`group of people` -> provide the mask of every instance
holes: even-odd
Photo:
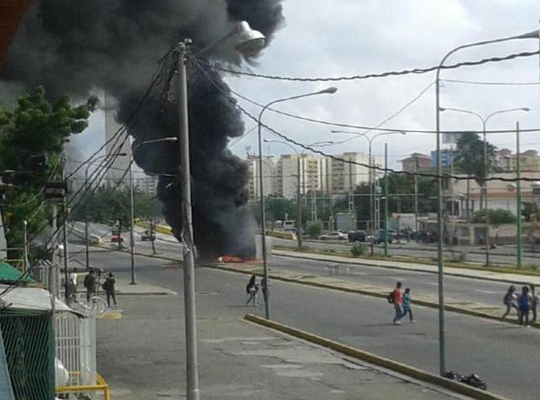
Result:
[[[531,323],[536,321],[537,315],[537,305],[539,301],[539,297],[535,292],[535,285],[523,286],[520,293],[516,293],[516,288],[512,284],[508,289],[503,299],[503,302],[506,308],[505,312],[502,317],[502,319],[506,318],[511,312],[512,308],[516,309],[518,318],[519,325],[527,327]],[[532,319],[530,322],[529,317],[532,311]]]
[[[246,291],[248,295],[248,298],[246,302],[246,306],[250,304],[254,306],[258,306],[257,299],[259,288],[261,288],[263,295],[263,299],[266,301],[268,298],[268,286],[264,276],[258,284],[256,275],[252,275],[246,287]]]
[[[91,304],[90,303],[94,296],[96,296],[96,290],[99,284],[99,276],[96,276],[95,270],[90,270],[84,280],[84,285],[86,289],[86,297],[87,303]],[[115,290],[116,280],[115,276],[112,272],[107,275],[105,280],[101,286],[106,293],[107,305],[111,309],[111,299],[114,304],[114,307],[117,307],[117,304],[115,294]]]
[[[396,325],[401,324],[401,319],[408,315],[409,316],[410,323],[415,323],[411,307],[412,298],[411,297],[411,289],[407,288],[403,291],[401,282],[397,282],[395,287],[393,291],[389,293],[388,298],[389,303],[393,304],[395,313],[394,314],[393,324]]]

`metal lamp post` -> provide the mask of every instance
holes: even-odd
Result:
[[[182,213],[184,217],[182,234],[185,242],[183,259],[184,265],[184,292],[186,347],[186,394],[187,400],[199,400],[197,340],[196,324],[194,256],[193,224],[189,144],[188,95],[187,73],[186,66],[191,40],[186,38],[177,46],[178,58],[179,110],[180,118],[179,134],[181,179],[183,200]],[[251,30],[247,22],[243,21],[237,24],[236,29],[232,34],[236,34],[235,49],[245,56],[255,55],[263,49],[266,43],[266,39],[260,32]]]
[[[531,110],[527,107],[506,109],[493,112],[484,117],[480,114],[474,111],[447,107],[445,108],[440,108],[440,112],[447,111],[451,111],[469,114],[478,118],[482,122],[483,142],[483,158],[484,178],[487,178],[489,174],[488,162],[487,139],[487,123],[493,116],[506,113],[520,111],[527,112]],[[483,181],[482,186],[482,191],[481,196],[483,200],[480,205],[485,210],[486,226],[486,235],[485,243],[486,249],[485,253],[486,259],[485,265],[489,268],[490,262],[490,223],[488,203],[488,190],[487,181]]]
[[[446,371],[446,352],[445,329],[444,306],[444,286],[443,263],[443,233],[444,233],[443,220],[442,172],[441,147],[440,113],[441,109],[440,104],[440,73],[447,59],[453,54],[460,50],[490,44],[521,39],[534,39],[538,40],[540,31],[534,31],[525,34],[502,38],[472,43],[459,46],[446,53],[440,62],[436,70],[436,77],[435,82],[436,86],[435,103],[436,129],[437,174],[439,175],[438,182],[438,211],[437,215],[438,229],[438,281],[439,303],[439,366],[440,374],[444,375]]]
[[[338,89],[334,87],[331,87],[315,92],[294,96],[284,98],[275,100],[268,103],[261,109],[258,119],[258,137],[259,159],[259,170],[260,200],[261,216],[262,220],[261,224],[262,232],[262,245],[263,271],[265,281],[267,285],[269,284],[267,262],[266,235],[266,220],[264,200],[264,192],[262,172],[263,166],[262,158],[263,154],[262,149],[262,117],[265,111],[271,106],[275,104],[302,98],[324,94],[335,94]],[[266,291],[265,302],[265,317],[270,320],[269,293],[269,287]]]
[[[85,187],[89,186],[88,185],[89,176],[88,172],[90,167],[100,160],[112,157],[123,157],[129,155],[126,153],[119,153],[117,154],[107,154],[100,156],[93,160],[89,162],[85,169]],[[89,235],[88,218],[85,212],[85,255],[86,269],[88,270],[90,269],[89,250]]]
[[[129,174],[130,207],[130,248],[131,270],[131,280],[130,285],[136,285],[135,264],[135,241],[134,228],[135,220],[134,197],[134,187],[133,164],[134,160],[133,155],[135,151],[139,148],[144,145],[157,143],[164,142],[174,142],[178,141],[178,137],[166,137],[164,138],[156,139],[144,141],[135,145],[131,148],[130,157],[131,155]]]
[[[353,134],[364,137],[368,142],[368,158],[369,170],[368,174],[370,202],[370,232],[372,240],[371,241],[371,255],[374,256],[375,213],[375,200],[374,202],[375,190],[374,186],[376,182],[374,164],[372,154],[372,143],[377,137],[397,134],[406,135],[407,132],[403,131],[387,131],[378,133],[370,137],[367,133],[339,130],[332,130],[331,133],[344,133]]]

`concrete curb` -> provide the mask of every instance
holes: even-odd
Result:
[[[364,295],[386,299],[388,292],[375,292],[367,290],[358,289],[339,286],[325,283],[305,281],[270,274],[269,276],[271,279],[308,286],[333,290]],[[461,314],[512,324],[519,325],[518,320],[506,319],[502,320],[500,317],[483,313],[478,311],[470,310],[450,305],[445,305],[445,310]],[[249,271],[228,267],[224,267],[217,265],[206,265],[207,268],[211,268],[226,271],[251,275],[261,275],[261,274],[253,271]],[[439,308],[438,303],[435,303],[423,300],[415,300],[413,304],[436,309]],[[529,325],[540,330],[540,323],[536,322]]]
[[[431,271],[423,269],[411,268],[400,266],[378,265],[362,262],[362,259],[355,259],[350,261],[346,260],[337,260],[329,258],[316,258],[309,257],[309,254],[290,254],[290,252],[285,252],[288,254],[280,254],[282,250],[273,250],[273,254],[283,257],[305,259],[315,261],[331,262],[340,264],[359,265],[376,268],[394,269],[417,272],[437,274],[437,271]],[[531,281],[525,280],[513,280],[507,279],[505,280],[497,278],[488,277],[472,276],[465,274],[449,271],[453,267],[446,267],[444,274],[448,276],[452,276],[472,279],[489,281],[509,283],[521,285],[529,285]],[[499,272],[502,274],[505,272]],[[325,255],[320,256],[324,257]]]
[[[506,398],[451,380],[432,374],[420,369],[383,357],[361,350],[343,344],[329,339],[276,322],[259,317],[252,314],[247,314],[244,318],[249,321],[290,335],[333,350],[346,355],[411,377],[426,382],[437,385],[469,397],[480,400],[507,400]]]

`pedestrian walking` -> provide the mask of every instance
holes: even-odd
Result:
[[[396,325],[401,323],[400,320],[401,316],[403,312],[402,307],[402,300],[403,293],[401,287],[402,287],[402,283],[397,281],[396,286],[392,292],[390,294],[391,302],[393,303],[394,307],[395,314],[394,316],[393,323]]]
[[[88,303],[90,303],[91,298],[95,295],[96,289],[96,280],[95,273],[92,269],[87,275],[84,280],[84,285],[86,289],[86,298]]]
[[[413,314],[411,308],[411,300],[412,302],[411,294],[411,290],[410,288],[406,288],[402,296],[402,312],[401,316],[399,320],[403,319],[407,314],[409,315],[410,323],[414,324],[416,322],[413,317]]]
[[[503,303],[506,307],[506,310],[502,317],[502,319],[506,318],[511,311],[512,308],[515,308],[518,315],[519,317],[519,309],[516,302],[517,298],[516,294],[515,293],[515,288],[512,284],[508,289],[503,299]]]
[[[526,328],[529,323],[529,314],[531,306],[532,299],[527,286],[523,286],[522,291],[518,298],[519,314],[519,322],[520,326],[525,326]]]
[[[246,291],[248,295],[248,299],[246,303],[246,305],[250,304],[250,302],[253,306],[257,306],[257,300],[258,286],[256,280],[256,276],[252,275],[246,287]]]
[[[531,300],[532,320],[532,322],[536,322],[537,316],[537,305],[540,299],[539,298],[535,291],[535,286],[536,285],[532,284],[530,286]]]
[[[115,287],[116,281],[115,277],[113,273],[109,273],[105,281],[102,286],[106,294],[107,304],[108,308],[111,308],[111,299],[113,300],[114,306],[116,309],[117,305],[115,294]]]

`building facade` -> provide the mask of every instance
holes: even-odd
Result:
[[[402,166],[402,170],[411,173],[429,170],[432,168],[431,160],[430,156],[419,153],[413,153],[408,157],[402,160],[401,159]]]

